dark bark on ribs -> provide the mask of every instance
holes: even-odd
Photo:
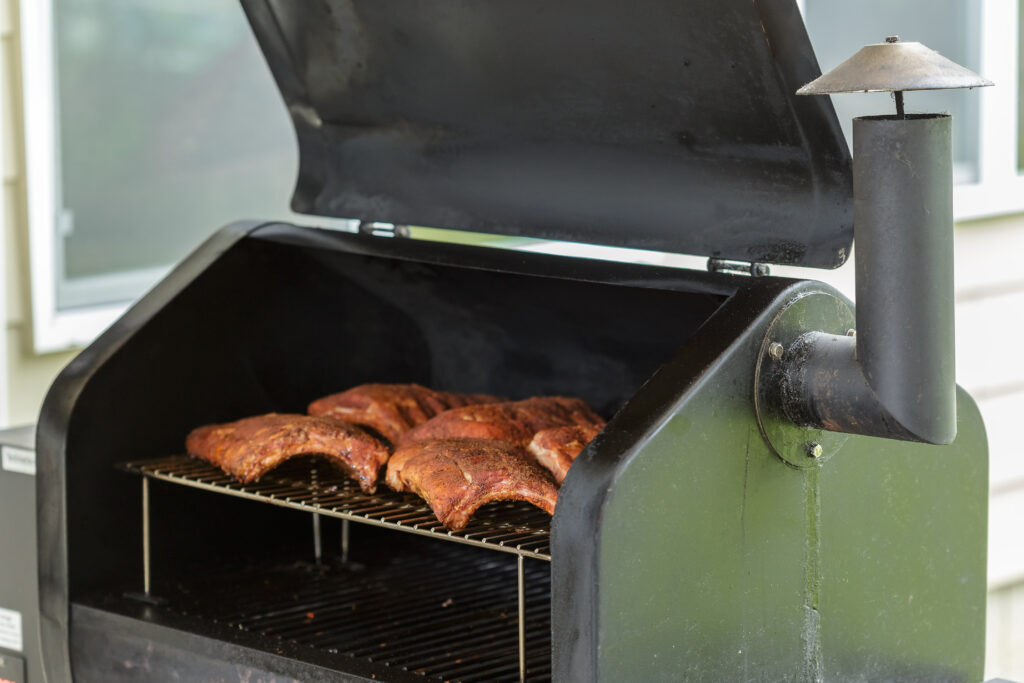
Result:
[[[334,418],[272,413],[223,424],[207,425],[193,430],[186,439],[186,447],[189,454],[215,464],[244,483],[253,481],[290,458],[301,455],[321,455],[345,471],[358,482],[364,492],[374,493],[382,466],[388,461],[390,450],[384,442],[360,427]]]
[[[573,426],[603,428],[605,421],[599,416],[581,399],[561,397],[535,397],[519,401],[468,406],[450,410],[407,432],[397,442],[402,445],[422,440],[445,438],[488,438],[505,440],[525,448],[539,431],[556,427]]]
[[[408,444],[397,449],[388,464],[387,484],[396,491],[411,491],[425,499],[439,520],[450,530],[463,529],[475,511],[484,504],[495,501],[525,500],[553,515],[558,491],[549,474],[533,462],[517,444],[491,439],[453,438],[424,441]]]
[[[308,412],[314,416],[329,416],[370,427],[394,443],[408,430],[429,420],[442,412],[455,408],[482,403],[492,403],[502,400],[492,396],[476,394],[461,394],[437,391],[415,384],[365,384],[345,391],[318,399],[309,405]]]
[[[558,427],[540,431],[534,436],[527,449],[537,460],[537,462],[551,473],[558,484],[562,484],[570,467],[577,456],[601,430],[599,426],[589,425],[587,426],[578,426]]]

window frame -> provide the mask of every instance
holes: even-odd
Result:
[[[55,51],[52,4],[49,0],[19,3],[22,62],[22,92],[24,116],[25,172],[29,246],[29,278],[33,344],[35,352],[41,354],[85,346],[123,313],[127,304],[109,304],[61,310],[57,306],[57,282],[60,253],[58,249],[59,169],[57,141]]]

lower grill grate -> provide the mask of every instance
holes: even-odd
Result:
[[[349,657],[364,659],[424,676],[427,681],[520,681],[518,620],[517,560],[504,555],[448,547],[442,552],[398,557],[379,567],[300,563],[274,568],[252,568],[162,587],[160,594],[168,608],[244,630],[256,632]],[[533,681],[551,680],[550,565],[542,561],[525,562],[525,630],[526,680]]]

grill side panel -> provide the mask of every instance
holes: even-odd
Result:
[[[969,397],[960,391],[960,437],[948,448],[855,437],[817,467],[793,469],[772,453],[760,434],[753,405],[755,359],[774,314],[798,295],[832,291],[820,283],[802,282],[783,292],[768,286],[738,294],[635,397],[567,478],[552,529],[553,626],[568,637],[554,640],[555,680],[732,680],[736,681],[981,680],[984,647],[987,450],[981,418]],[[615,434],[641,434],[632,442],[614,441]]]

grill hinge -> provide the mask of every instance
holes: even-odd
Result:
[[[376,222],[362,221],[359,226],[359,233],[380,237],[409,237],[410,233],[409,226],[382,222]]]
[[[707,261],[707,271],[715,273],[724,273],[744,275],[755,277],[767,276],[770,275],[770,269],[768,265],[762,263],[733,260],[720,259],[712,257]]]

